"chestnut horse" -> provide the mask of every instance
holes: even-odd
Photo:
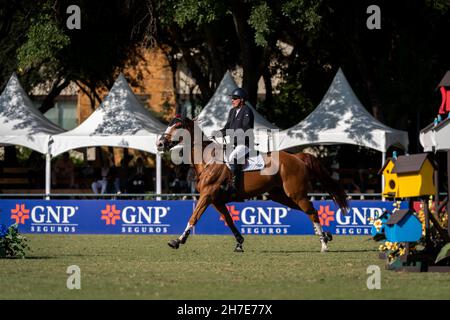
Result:
[[[169,241],[168,245],[177,250],[180,245],[185,243],[191,231],[209,205],[213,205],[223,217],[234,235],[237,242],[235,248],[235,252],[242,252],[244,239],[235,225],[225,203],[232,201],[239,201],[267,193],[269,199],[294,209],[300,210],[307,214],[311,221],[316,234],[320,240],[322,253],[328,250],[327,242],[333,240],[330,232],[323,232],[317,212],[308,198],[307,193],[310,179],[316,178],[340,208],[346,212],[348,207],[347,196],[343,189],[329,174],[317,158],[312,155],[304,153],[292,154],[282,151],[278,152],[274,158],[275,151],[263,156],[266,166],[263,171],[270,165],[278,165],[278,171],[267,176],[258,171],[244,172],[242,182],[239,188],[239,197],[231,199],[230,195],[222,191],[221,185],[230,180],[231,172],[224,162],[210,161],[217,158],[214,154],[203,151],[213,141],[203,141],[202,133],[200,142],[194,138],[190,138],[191,163],[194,167],[197,175],[197,189],[200,194],[199,199],[185,230],[179,238]],[[187,118],[176,117],[170,123],[164,134],[157,140],[157,147],[159,151],[167,151],[181,142],[182,138],[177,141],[173,138],[177,130],[184,129],[189,133],[190,137],[194,137],[194,127],[197,132],[201,132],[195,122]],[[194,163],[193,159],[196,152],[202,154],[201,163]]]

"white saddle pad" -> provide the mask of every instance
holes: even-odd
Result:
[[[265,164],[262,155],[258,154],[257,156],[249,157],[249,159],[247,159],[242,171],[244,172],[247,171],[252,171],[261,170],[264,168]],[[229,169],[230,167],[228,161],[226,164]]]

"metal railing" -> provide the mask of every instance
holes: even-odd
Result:
[[[81,193],[52,193],[48,194],[42,193],[33,194],[17,193],[10,194],[0,194],[0,198],[42,198],[46,199],[57,198],[84,198],[107,199],[139,199],[144,200],[161,199],[165,200],[182,199],[190,199],[197,198],[201,195],[198,193],[167,193],[163,194],[149,193],[127,193],[109,194]],[[362,200],[367,199],[381,198],[381,193],[352,193],[347,195],[352,199],[358,199]],[[310,193],[309,196],[311,200],[321,200],[330,199],[330,195],[326,193]],[[264,194],[258,197],[254,197],[253,199],[259,199],[268,200],[268,194]]]
[[[5,198],[42,198],[46,199],[55,198],[84,198],[107,199],[134,199],[149,200],[154,199],[161,198],[165,200],[169,200],[173,198],[187,198],[187,199],[200,196],[198,193],[168,193],[164,194],[148,193],[110,193],[106,194],[84,193],[52,193],[48,194],[42,193],[32,193],[28,194],[22,193],[13,193],[9,194],[5,193],[6,194],[0,194],[0,199]]]
[[[0,194],[0,199],[5,198],[41,198],[45,199],[58,198],[83,198],[106,199],[116,199],[139,200],[169,200],[182,199],[182,200],[198,198],[201,194],[197,193],[166,193],[162,194],[150,193],[129,193],[107,194],[83,193],[53,193],[47,194],[43,193],[35,194],[13,193],[11,194]],[[348,193],[349,200],[379,200],[383,198],[381,193]],[[309,200],[327,200],[332,199],[328,193],[308,193]],[[254,200],[268,200],[268,194],[266,193],[258,197],[251,198]],[[440,196],[447,196],[447,193],[440,193]]]

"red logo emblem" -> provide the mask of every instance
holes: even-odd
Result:
[[[230,205],[230,206],[227,205],[228,212],[229,212],[231,216],[233,221],[239,221],[240,219],[240,212],[237,210],[236,210],[234,205]],[[227,224],[225,220],[221,214],[220,220],[224,222],[226,226]]]
[[[11,219],[15,219],[17,221],[14,223],[19,224],[24,224],[26,219],[29,219],[29,214],[30,210],[25,208],[25,204],[16,204],[16,205],[15,209],[11,209]]]
[[[318,214],[320,222],[321,225],[328,226],[330,225],[330,221],[334,221],[335,220],[334,217],[335,212],[334,211],[330,211],[328,204],[327,206],[320,206],[320,211],[319,209]]]
[[[116,224],[116,220],[120,220],[120,210],[116,209],[116,205],[110,205],[108,204],[104,210],[101,210],[101,219],[106,221],[106,225],[114,225]]]

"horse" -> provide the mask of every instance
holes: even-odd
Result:
[[[292,154],[284,151],[273,151],[264,155],[265,167],[260,171],[249,171],[243,172],[238,196],[233,198],[228,193],[224,192],[222,186],[231,180],[231,172],[224,161],[211,161],[217,158],[214,151],[208,152],[207,148],[218,142],[210,140],[204,140],[202,132],[200,140],[194,136],[194,131],[201,132],[196,122],[188,118],[176,116],[169,124],[166,130],[156,142],[158,151],[162,152],[170,150],[182,142],[184,138],[176,139],[177,130],[184,129],[192,138],[186,142],[184,147],[190,148],[191,163],[194,167],[197,177],[197,189],[201,195],[183,233],[177,239],[168,241],[168,245],[174,249],[178,249],[181,244],[185,244],[191,231],[209,205],[213,205],[222,216],[235,237],[236,243],[234,252],[243,252],[243,246],[244,238],[237,228],[227,208],[226,203],[233,201],[237,202],[267,193],[269,199],[294,209],[302,211],[307,214],[312,223],[315,233],[319,238],[321,245],[321,252],[328,252],[328,242],[332,240],[332,234],[322,230],[317,210],[313,206],[307,195],[309,184],[313,178],[317,179],[335,202],[346,213],[348,208],[347,194],[338,182],[332,178],[324,166],[315,156],[305,153]],[[263,174],[270,165],[278,165],[278,169],[275,173]],[[195,153],[203,155],[198,163],[193,162]]]

